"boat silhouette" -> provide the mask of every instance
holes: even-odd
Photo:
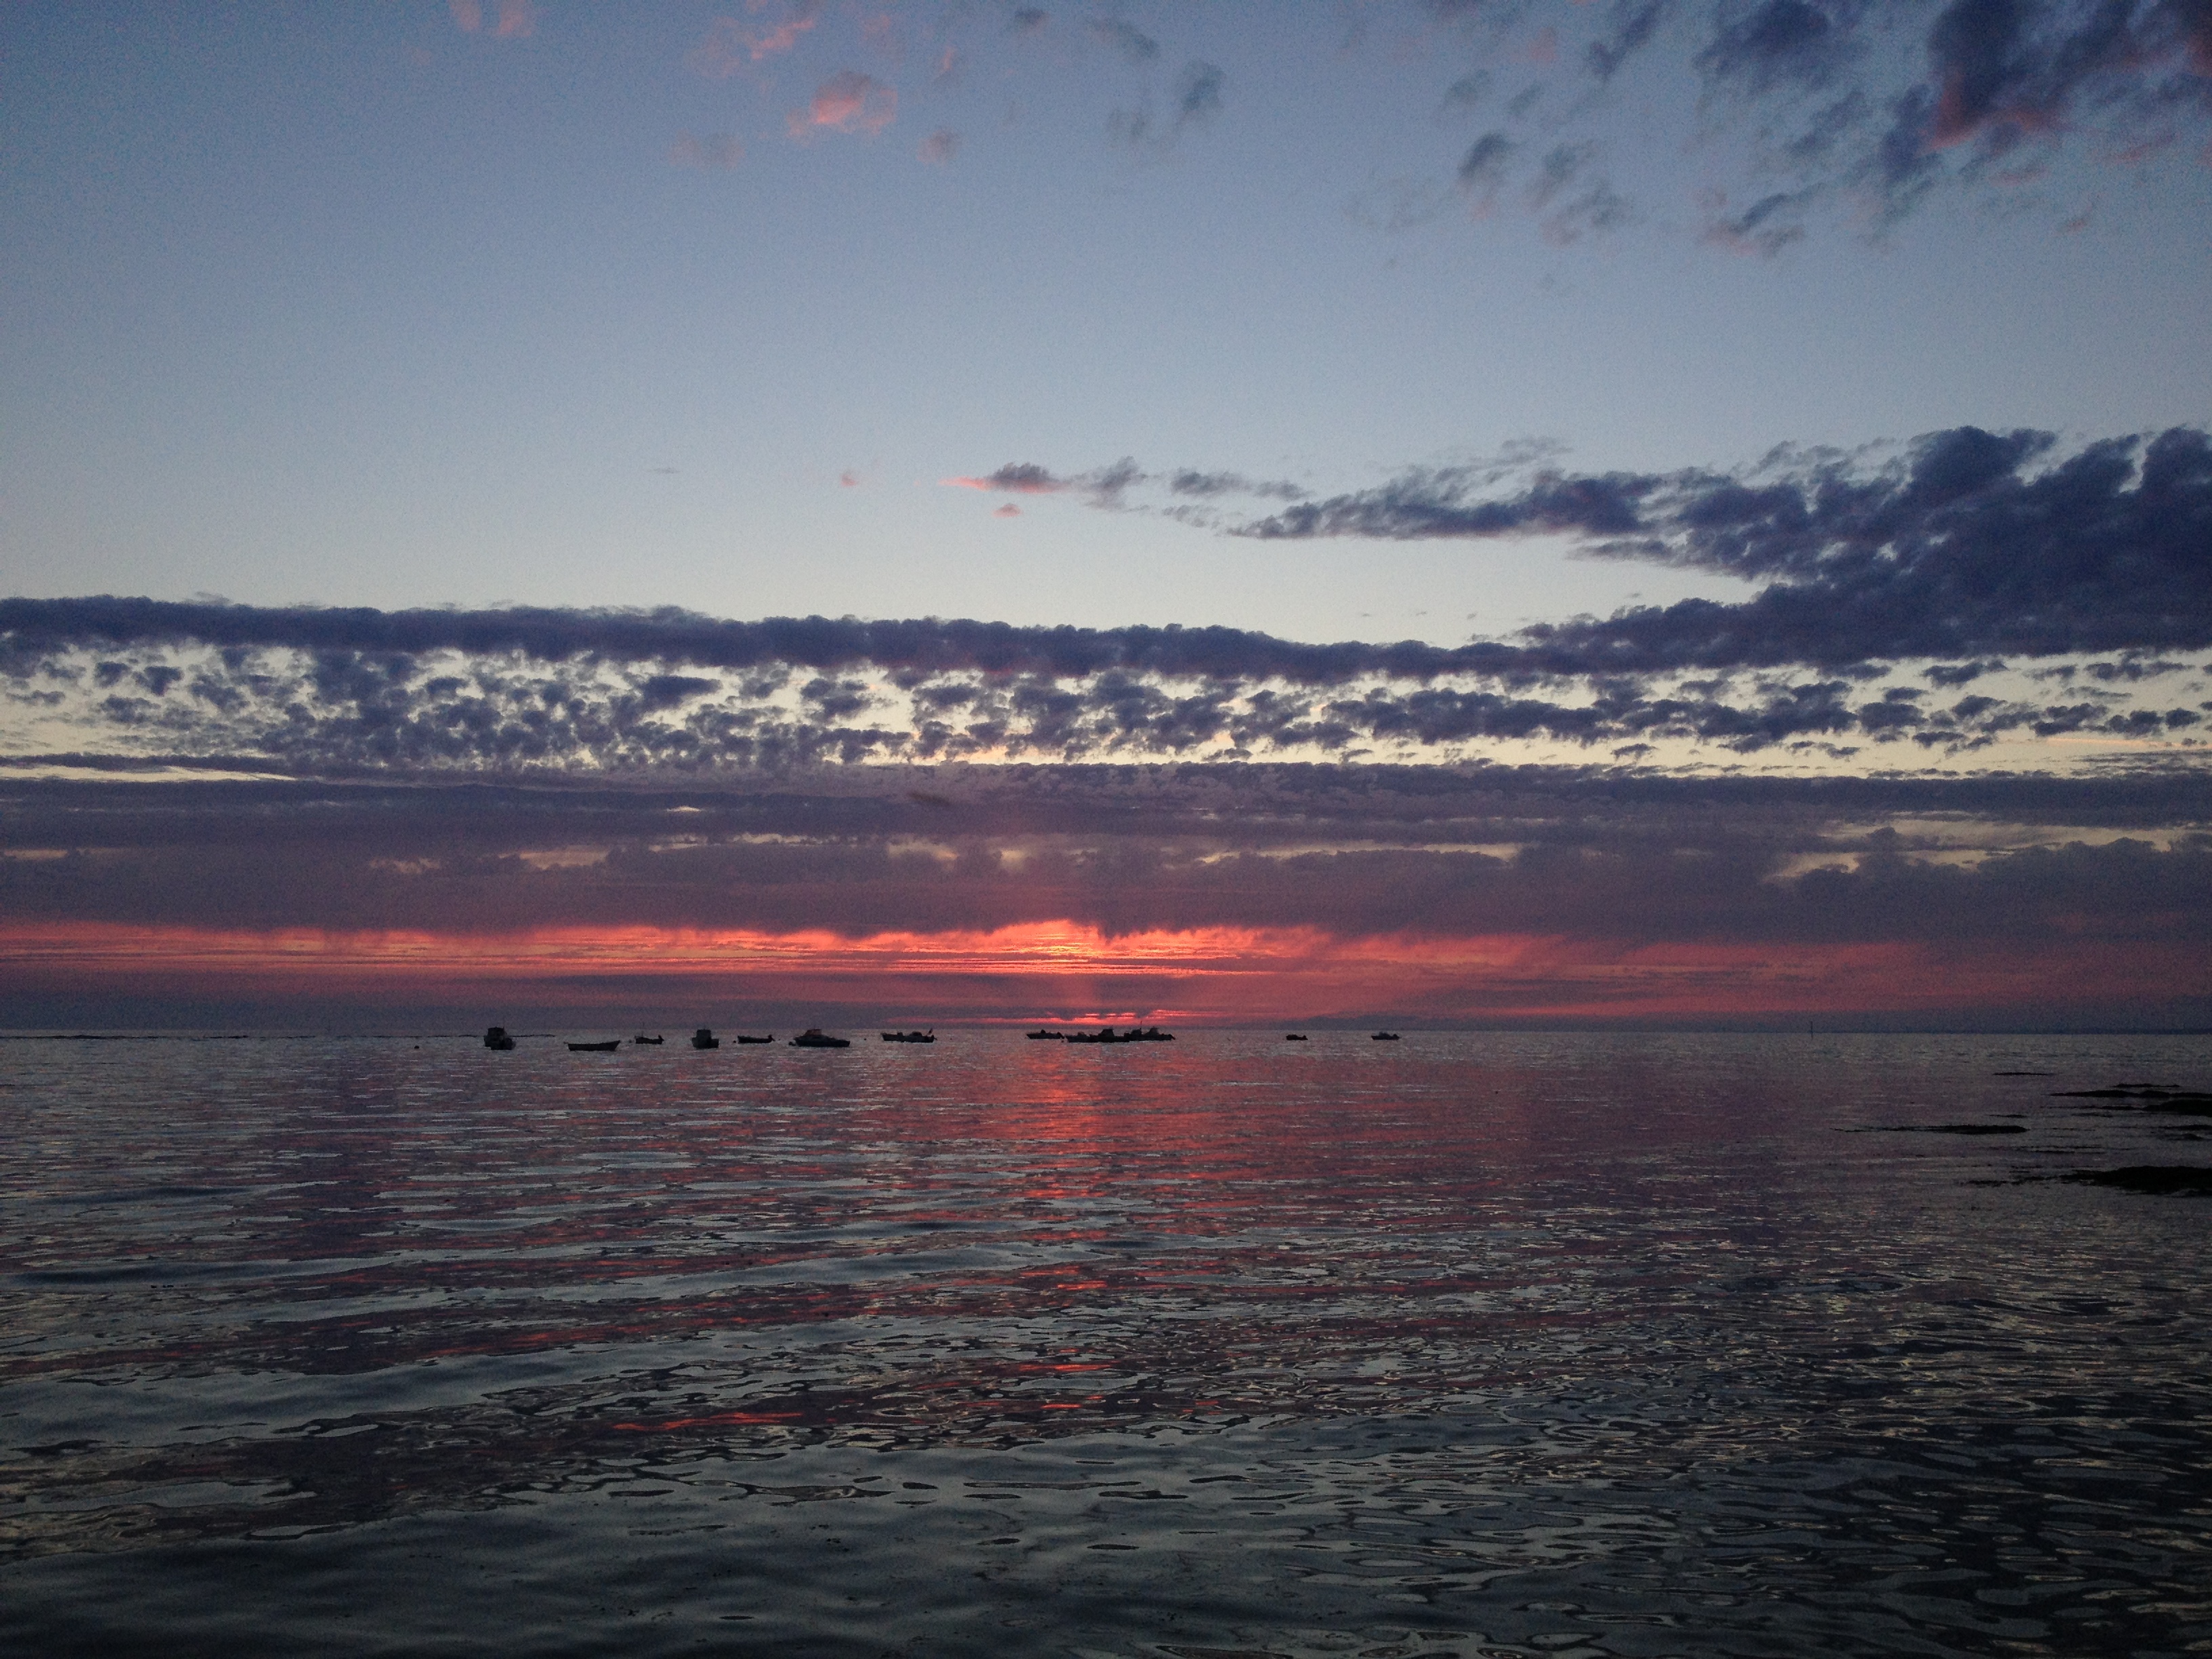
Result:
[[[632,1038],[633,1044],[642,1046],[659,1046],[665,1041],[662,1036],[638,1034]]]
[[[1095,1033],[1073,1032],[1067,1034],[1065,1040],[1071,1043],[1123,1043],[1149,1042],[1171,1042],[1176,1040],[1172,1033],[1164,1032],[1156,1026],[1132,1028],[1126,1032],[1120,1032],[1109,1025]]]
[[[514,1049],[515,1040],[503,1026],[494,1025],[487,1028],[483,1039],[483,1046],[489,1049],[506,1051]]]
[[[772,1043],[775,1040],[772,1034],[757,1036],[742,1034],[737,1034],[732,1040],[739,1045],[758,1045]]]
[[[848,1040],[827,1035],[819,1028],[810,1028],[799,1036],[790,1040],[790,1046],[823,1048],[843,1048],[851,1046]]]
[[[903,1032],[898,1031],[880,1031],[881,1040],[887,1042],[908,1043],[933,1043],[936,1041],[933,1027],[929,1030]]]
[[[719,1041],[713,1034],[711,1028],[697,1028],[690,1040],[690,1045],[696,1049],[702,1050],[718,1048],[720,1045]]]
[[[1064,1040],[1067,1034],[1058,1030],[1040,1028],[1025,1033],[1028,1040]]]
[[[1371,1040],[1380,1042],[1395,1042],[1401,1040],[1397,1033],[1386,1030],[1379,1030],[1371,1035]]]
[[[595,1052],[603,1053],[617,1051],[621,1046],[621,1039],[592,1042],[570,1042],[566,1045],[571,1052]]]

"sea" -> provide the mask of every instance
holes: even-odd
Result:
[[[2212,1037],[1404,1033],[1182,1030],[1174,1042],[1073,1046],[1000,1030],[945,1030],[926,1044],[659,1046],[575,1054],[557,1034],[353,1037],[177,1035],[0,1041],[0,1651],[27,1656],[1018,1655],[1443,1659],[1448,1656],[2177,1655],[2212,1652]]]

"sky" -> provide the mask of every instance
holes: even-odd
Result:
[[[543,0],[363,0],[353,5],[11,8],[0,46],[0,1025],[913,1018],[1525,1024],[2212,1025],[2212,11],[2203,0],[1370,0],[1080,6],[757,0],[619,9]]]

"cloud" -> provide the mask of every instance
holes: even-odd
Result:
[[[2212,647],[2212,440],[2191,428],[2063,450],[2050,433],[1962,428],[1922,436],[1886,459],[1781,448],[1743,471],[1569,473],[1538,446],[1456,466],[1413,469],[1372,489],[1317,499],[1231,472],[1147,471],[1131,459],[1066,476],[1030,461],[947,483],[1014,497],[1072,492],[1092,506],[1213,523],[1240,496],[1274,504],[1231,532],[1261,539],[1475,540],[1540,534],[1567,537],[1588,555],[1717,572],[1759,586],[1741,602],[1697,599],[1530,626],[1511,638],[1443,647],[1415,642],[1304,644],[1237,629],[1030,628],[960,620],[714,619],[684,611],[271,609],[114,598],[0,600],[0,696],[19,724],[132,756],[162,754],[322,769],[712,771],[871,761],[1431,753],[1446,759],[1516,745],[1841,757],[1872,748],[1957,756],[2004,742],[2197,743],[2212,708],[2179,653]]]
[[[702,137],[684,131],[669,149],[668,158],[672,165],[709,170],[732,170],[744,159],[744,146],[734,136],[725,133],[708,134]]]
[[[1745,756],[1771,750],[1830,754],[1872,743],[1963,753],[2009,735],[2164,738],[2191,734],[2203,713],[2162,699],[2155,684],[2171,665],[2088,664],[2087,686],[2063,685],[2056,700],[1972,694],[1942,702],[1866,667],[1687,678],[1679,641],[1638,637],[1644,614],[1530,632],[1521,642],[1303,645],[1228,629],[1023,629],[969,622],[790,619],[726,623],[681,613],[254,611],[130,601],[3,601],[9,698],[129,754],[231,758],[239,767],[364,775],[410,769],[443,774],[706,774],[868,761],[932,763],[967,758],[1439,753],[1535,742],[1587,748],[1671,741]]]
[[[1055,477],[1048,469],[1034,463],[1006,463],[990,474],[977,477],[958,476],[942,480],[944,485],[986,491],[1006,491],[1025,494],[1054,493],[1069,488],[1073,481]]]
[[[54,997],[237,995],[385,999],[563,979],[594,988],[667,975],[669,996],[775,996],[778,981],[903,1000],[923,974],[948,1006],[1003,1013],[1009,996],[1084,994],[1049,976],[1181,972],[1206,1008],[1233,1014],[1236,985],[1473,1017],[1541,1007],[1729,1009],[2119,1004],[2212,1007],[2212,972],[2200,945],[2212,919],[2212,843],[2188,829],[2212,816],[2212,778],[1669,778],[1603,768],[1047,767],[941,769],[921,791],[904,769],[637,786],[584,775],[528,785],[415,776],[383,781],[0,780],[0,854],[76,848],[66,857],[0,856],[0,992],[17,1009]],[[277,948],[308,931],[313,952]]]
[[[1660,58],[1695,77],[1701,96],[1679,137],[1736,175],[1717,186],[1754,205],[1735,216],[1710,215],[1705,241],[1768,254],[1825,216],[1850,219],[1876,238],[1942,193],[2014,197],[2069,158],[2086,163],[2147,155],[2212,133],[2212,27],[2201,0],[1726,0],[1695,9],[1668,0],[1614,0],[1567,17],[1537,38],[1575,65],[1562,83],[1535,82],[1504,105],[1490,144],[1463,161],[1460,183],[1489,211],[1510,185],[1550,240],[1563,243],[1629,222],[1638,210],[1590,159],[1618,153],[1622,79],[1639,58]],[[1480,61],[1450,82],[1443,107],[1466,107],[1517,56],[1510,9],[1469,8],[1443,21],[1488,18],[1491,28],[1462,34]],[[2066,216],[2053,203],[2031,197],[2029,206]],[[1570,170],[1583,181],[1571,195],[1562,176]]]
[[[896,89],[859,71],[844,70],[822,84],[805,109],[791,112],[787,124],[793,137],[804,137],[823,130],[875,136],[895,120],[897,106]]]
[[[822,9],[821,0],[755,0],[750,8],[758,21],[750,24],[728,15],[713,20],[701,42],[687,55],[685,62],[694,71],[712,79],[727,79],[749,64],[791,51],[818,22]]]
[[[1610,11],[1607,33],[1585,48],[1585,62],[1589,73],[1601,82],[1611,81],[1634,56],[1650,43],[1667,9],[1662,0],[1616,0]]]
[[[1771,258],[1806,234],[1801,215],[1808,199],[1803,192],[1772,192],[1733,216],[1725,212],[1725,198],[1717,198],[1707,203],[1711,214],[1700,239],[1707,243],[1737,252]]]
[[[1225,72],[1216,65],[1194,60],[1185,67],[1179,77],[1175,94],[1176,112],[1172,122],[1177,131],[1194,125],[1202,125],[1218,114],[1222,106],[1222,93],[1226,79]]]
[[[496,0],[492,32],[495,39],[509,40],[525,38],[535,33],[536,21],[533,0]],[[482,0],[450,0],[449,9],[454,24],[464,32],[477,33],[483,31],[486,17]]]
[[[2197,649],[2212,642],[2212,441],[2195,428],[2101,441],[2055,463],[2053,434],[1961,428],[1916,439],[1900,459],[1871,475],[1829,455],[1784,456],[1751,475],[1714,473],[1571,475],[1546,471],[1513,494],[1484,495],[1472,471],[1418,468],[1375,489],[1295,505],[1239,528],[1261,539],[1340,536],[1400,539],[1570,533],[1604,556],[1652,560],[1773,583],[1755,599],[1734,606],[1702,600],[1531,631],[1530,641],[1563,662],[1638,669],[2118,650]]]
[[[1130,64],[1140,65],[1156,60],[1161,54],[1159,43],[1126,21],[1119,19],[1096,19],[1086,24],[1086,32],[1092,40],[1113,52]]]
[[[1016,504],[1010,502],[1002,505],[994,510],[994,516],[1002,518],[1010,518],[1021,516],[1022,509]]]
[[[918,158],[927,163],[942,166],[949,163],[957,153],[961,144],[961,135],[951,130],[940,128],[921,139],[917,148]]]

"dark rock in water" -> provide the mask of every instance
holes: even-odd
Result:
[[[2197,1115],[2212,1115],[2212,1094],[2149,1085],[2118,1085],[2108,1088],[2053,1092],[2052,1097],[2081,1098],[2128,1102],[2148,1111]]]
[[[1968,1135],[2002,1135],[2026,1133],[2024,1126],[2006,1124],[1952,1123],[1954,1124],[1871,1126],[1864,1131],[1853,1130],[1850,1133],[1922,1133]]]
[[[2212,1167],[2140,1165],[2103,1170],[2079,1171],[2061,1178],[2076,1183],[2097,1185],[2131,1192],[2152,1194],[2185,1194],[2212,1196]]]
[[[2025,1133],[2024,1126],[2006,1124],[1954,1123],[1917,1127],[1920,1132],[1963,1135],[1996,1135]]]
[[[2144,1109],[2154,1112],[2204,1116],[2212,1116],[2212,1095],[2193,1093],[2172,1095],[2159,1100],[2145,1101]]]

